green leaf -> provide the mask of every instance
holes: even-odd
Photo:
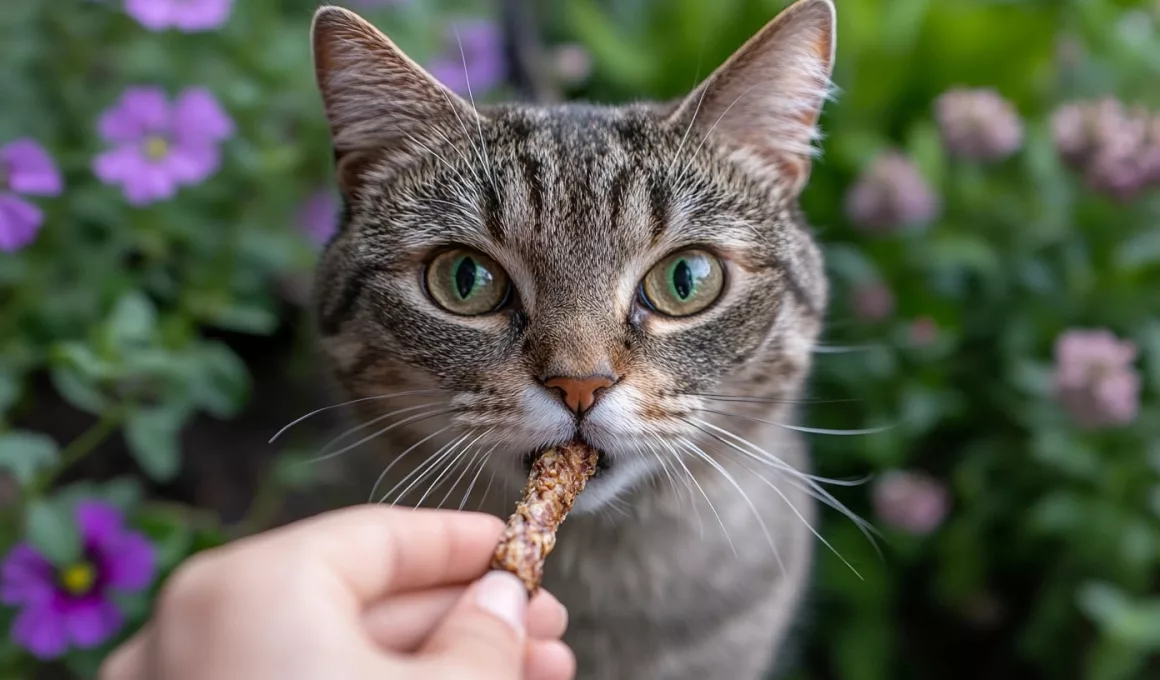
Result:
[[[1117,587],[1107,583],[1093,582],[1081,586],[1077,597],[1080,608],[1111,638],[1126,645],[1152,650],[1160,649],[1160,598],[1133,599]]]
[[[238,303],[220,308],[213,312],[208,320],[214,325],[223,329],[258,335],[268,335],[278,328],[279,321],[277,315],[270,309],[256,304],[242,303]]]
[[[125,349],[149,343],[153,336],[157,322],[157,311],[151,300],[139,291],[130,291],[119,299],[106,323],[106,337],[113,346],[119,349]]]
[[[220,418],[228,418],[234,416],[246,403],[250,389],[250,375],[244,363],[227,345],[216,342],[204,343],[196,354],[189,386],[190,397],[208,412]]]
[[[34,547],[56,566],[66,566],[77,561],[82,555],[82,540],[70,505],[64,503],[36,500],[27,507],[25,518],[25,535]]]
[[[169,507],[158,507],[149,509],[141,515],[138,525],[150,539],[157,552],[159,569],[163,572],[175,567],[188,555],[193,547],[194,537],[193,527],[187,514]]]
[[[0,434],[0,469],[8,469],[21,485],[27,485],[33,481],[38,471],[53,464],[57,460],[59,453],[58,445],[52,438],[44,434],[18,430]]]
[[[179,433],[186,415],[170,407],[150,407],[131,412],[125,426],[125,435],[131,452],[148,477],[156,481],[163,482],[170,481],[175,478],[180,469]]]
[[[107,408],[107,402],[105,398],[92,382],[74,369],[61,367],[51,369],[50,377],[55,389],[67,402],[78,409],[91,414],[100,414]]]
[[[1136,234],[1125,240],[1117,247],[1114,257],[1116,271],[1133,272],[1139,269],[1160,263],[1160,228],[1153,228]]]

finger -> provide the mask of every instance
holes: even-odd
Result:
[[[404,510],[376,505],[363,505],[334,511],[273,530],[235,548],[236,552],[263,550],[266,564],[284,564],[309,560],[340,578],[357,603],[371,602],[387,594],[469,582],[485,572],[502,529],[502,522],[494,516],[477,513],[415,509]]]
[[[525,680],[572,680],[576,673],[576,659],[570,648],[560,640],[537,640],[529,644],[525,666]]]
[[[419,653],[432,668],[430,672],[415,677],[453,678],[470,677],[480,680],[502,680],[520,676],[525,659],[527,596],[522,582],[510,573],[492,570],[471,587],[420,649]]]
[[[460,600],[467,589],[463,587],[447,587],[438,589],[399,595],[372,607],[364,615],[364,624],[370,636],[379,646],[395,652],[408,653],[416,651]],[[562,637],[567,625],[567,612],[555,597],[542,589],[528,604],[527,620],[528,638],[533,639],[553,640]]]
[[[113,651],[102,664],[98,672],[98,680],[146,680],[146,651],[149,632],[148,628],[144,628]]]

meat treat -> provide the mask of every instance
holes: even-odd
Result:
[[[575,501],[597,469],[598,453],[587,445],[570,443],[562,446],[546,450],[533,462],[522,498],[507,523],[506,528],[493,556],[492,568],[512,572],[524,582],[530,598],[540,588],[546,558],[554,548],[557,530]]]

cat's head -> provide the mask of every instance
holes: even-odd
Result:
[[[752,407],[729,397],[762,401],[764,415],[799,392],[828,298],[821,257],[797,206],[817,140],[817,120],[828,90],[835,39],[835,9],[829,0],[801,0],[772,21],[682,101],[665,104],[474,107],[437,82],[379,31],[349,11],[331,7],[318,11],[313,30],[316,70],[333,136],[337,173],[346,204],[341,229],[324,252],[316,284],[321,338],[338,380],[352,399],[404,394],[359,402],[361,416],[410,433],[419,460],[438,450],[464,465],[488,452],[487,465],[519,485],[529,453],[579,437],[604,452],[602,471],[577,509],[595,507],[668,466],[697,459],[693,447],[718,456],[729,441],[716,429],[737,427],[715,412]]]

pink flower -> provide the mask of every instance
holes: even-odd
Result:
[[[848,192],[846,199],[846,213],[855,225],[866,230],[883,233],[894,232],[904,228],[925,225],[936,217],[940,209],[939,200],[911,160],[900,153],[891,151],[882,154],[872,161]]]
[[[880,281],[856,286],[852,293],[852,303],[855,314],[862,320],[873,322],[885,320],[893,313],[895,306],[895,298],[890,288]]]
[[[186,88],[172,105],[160,88],[138,87],[127,89],[116,104],[102,115],[98,125],[101,137],[114,147],[95,158],[93,171],[102,182],[120,186],[127,200],[134,205],[143,205],[172,198],[179,187],[199,184],[216,172],[220,164],[219,144],[233,134],[233,123],[209,91],[201,88]]]
[[[918,535],[928,534],[942,524],[949,509],[949,499],[947,489],[937,480],[920,472],[892,470],[884,473],[879,477],[873,489],[872,500],[877,516],[889,525],[906,532]]]
[[[58,196],[63,189],[63,181],[57,166],[45,150],[33,140],[24,138],[12,142],[0,148],[0,252],[14,252],[23,248],[33,241],[43,222],[44,216],[39,207],[20,196]]]
[[[233,0],[125,0],[125,8],[127,13],[148,29],[155,31],[173,28],[183,32],[196,32],[219,28],[227,21],[231,13]]]
[[[1133,366],[1137,352],[1133,343],[1118,339],[1107,329],[1086,330],[1073,328],[1059,336],[1055,344],[1056,363],[1053,381],[1055,396],[1077,425],[1084,428],[1099,428],[1129,423],[1137,417],[1141,384],[1140,376]]]
[[[916,347],[927,347],[934,344],[938,337],[939,328],[936,322],[928,316],[922,316],[915,319],[910,325],[908,332],[910,343]]]
[[[77,563],[61,567],[54,566],[30,544],[20,543],[13,547],[0,568],[0,601],[21,608],[10,630],[13,641],[43,659],[60,657],[71,647],[93,648],[109,640],[123,625],[124,617],[110,596],[116,592],[135,592],[143,590],[151,584],[156,568],[154,549],[143,535],[125,528],[120,513],[112,506],[90,501],[77,506],[76,520],[84,541],[84,554]]]
[[[1008,157],[1021,147],[1023,139],[1023,125],[1017,111],[1009,102],[992,89],[973,89],[957,88],[946,92],[936,100],[935,111],[944,145],[951,154],[957,157],[985,161],[996,161]]]
[[[1052,131],[1056,147],[1064,161],[1083,176],[1091,188],[1118,200],[1131,200],[1143,190],[1160,183],[1160,118],[1139,107],[1126,109],[1120,101],[1107,97],[1096,101],[1071,103],[1060,107],[1052,116]]]

